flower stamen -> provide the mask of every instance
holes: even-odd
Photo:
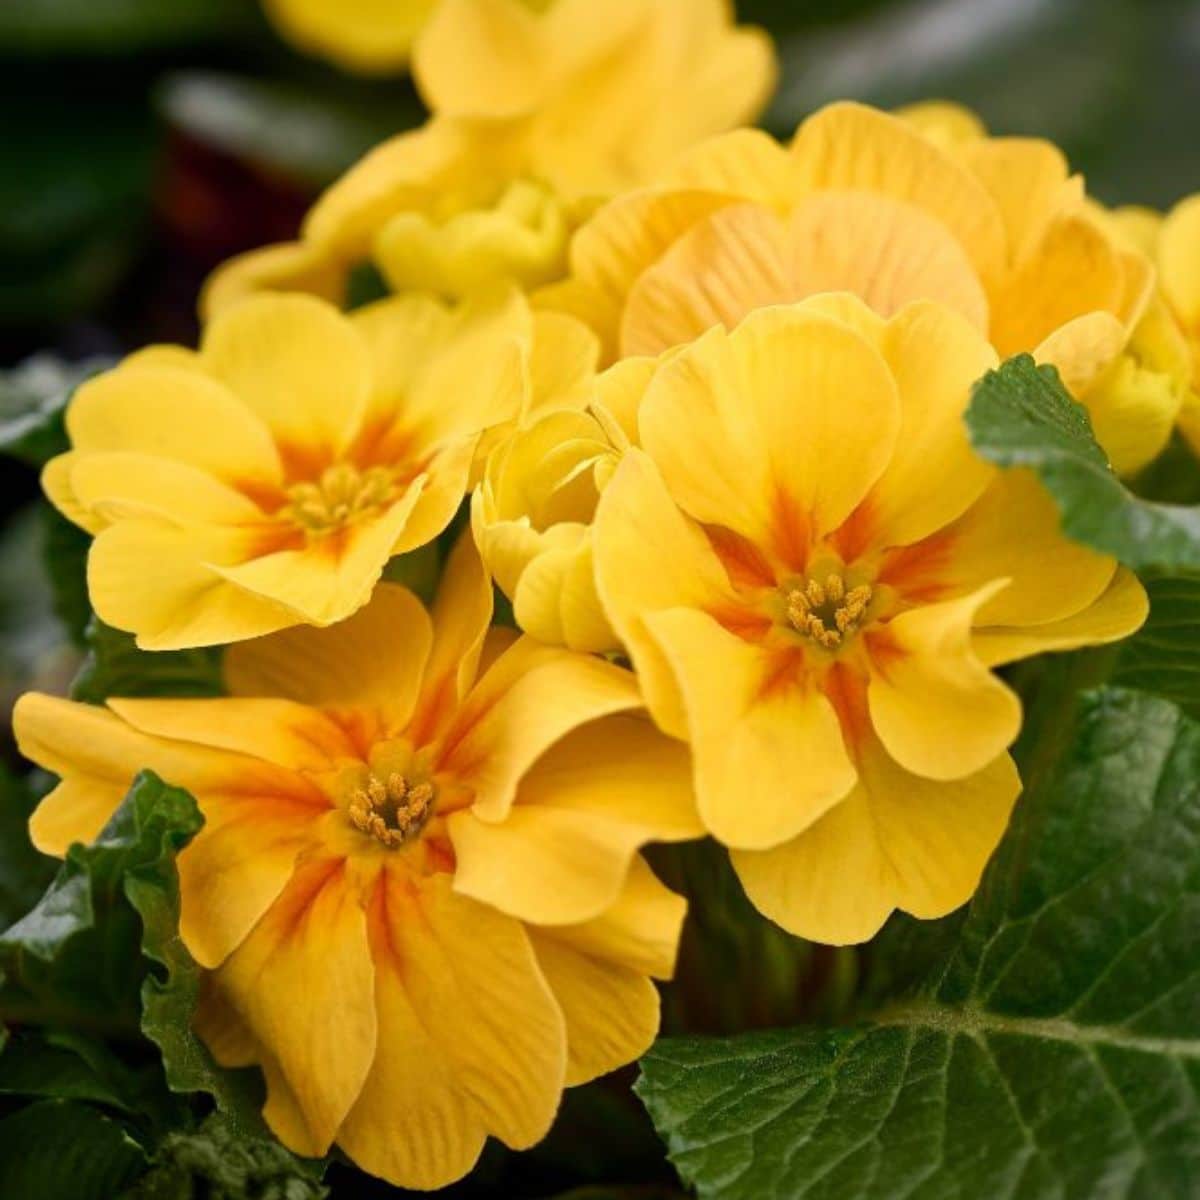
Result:
[[[386,504],[392,493],[394,482],[392,472],[384,467],[373,467],[361,472],[350,463],[340,462],[327,467],[316,482],[307,481],[294,484],[287,491],[289,503],[282,511],[283,516],[302,528],[309,536],[323,536],[375,512]]]
[[[364,786],[356,789],[350,794],[347,812],[351,823],[360,831],[376,839],[389,848],[397,848],[419,834],[433,811],[436,789],[431,782],[411,783],[400,772],[392,772],[384,782],[372,774]]]
[[[834,650],[856,631],[872,597],[872,589],[866,584],[847,590],[842,575],[830,573],[823,582],[813,579],[790,589],[785,596],[787,621],[794,630],[826,649]]]

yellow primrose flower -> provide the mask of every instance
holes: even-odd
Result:
[[[640,447],[627,450],[599,499],[593,533],[599,595],[638,672],[648,706],[662,729],[692,746],[699,813],[710,833],[732,849],[734,866],[756,907],[789,930],[814,940],[847,944],[871,937],[894,908],[928,919],[944,915],[971,896],[1021,786],[1007,749],[1021,726],[1020,702],[988,668],[1039,652],[1113,640],[1135,629],[1145,617],[1146,597],[1135,577],[1110,560],[1062,537],[1054,503],[1029,473],[997,473],[971,452],[962,417],[972,383],[996,362],[994,351],[961,314],[926,301],[906,306],[886,321],[850,295],[834,295],[755,313],[731,333],[717,327],[659,366],[643,394],[637,419]]]
[[[204,309],[213,313],[251,289],[329,289],[330,265],[342,287],[353,265],[371,260],[396,292],[417,286],[457,297],[500,277],[532,288],[563,276],[568,233],[598,201],[648,179],[670,156],[701,139],[753,119],[774,87],[773,48],[765,32],[736,26],[728,0],[612,0],[599,8],[592,0],[554,0],[536,5],[518,0],[442,0],[414,47],[414,80],[433,115],[424,127],[381,144],[326,193],[311,212],[298,243],[252,252],[229,263],[209,281]]]
[[[886,318],[915,300],[933,300],[952,308],[985,335],[1003,358],[1024,350],[1058,366],[1076,396],[1091,404],[1090,387],[1121,350],[1149,300],[1153,273],[1143,256],[1116,243],[1086,213],[1082,185],[1053,145],[1032,139],[929,138],[907,121],[853,102],[830,105],[804,122],[787,148],[760,131],[742,130],[717,137],[681,155],[652,185],[619,197],[600,209],[573,237],[569,280],[541,290],[539,303],[575,313],[602,335],[609,358],[651,354],[691,341],[716,324],[732,328],[752,310],[824,292],[850,290]]]
[[[403,68],[407,62],[414,41],[434,11],[439,0],[312,0],[264,0],[264,9],[279,32],[300,50],[325,58],[348,70],[365,74],[391,74]]]
[[[65,515],[96,535],[88,562],[89,591],[97,614],[112,625],[135,633],[144,649],[163,649],[233,642],[299,624],[330,625],[365,605],[388,558],[430,542],[448,525],[466,491],[482,431],[518,417],[525,392],[531,317],[518,292],[452,307],[419,295],[385,300],[346,316],[314,297],[267,295],[248,299],[211,323],[198,352],[154,346],[80,388],[65,417],[73,449],[49,462],[42,479],[48,496]]]
[[[181,937],[205,972],[196,1028],[223,1066],[261,1065],[267,1082],[266,1121],[286,1146],[303,1155],[323,1155],[334,1141],[361,1167],[400,1186],[432,1190],[467,1173],[489,1135],[520,1149],[546,1134],[563,1091],[635,1059],[657,1033],[659,1001],[650,977],[670,977],[685,904],[658,882],[636,852],[645,841],[697,835],[686,751],[637,713],[641,698],[632,674],[598,659],[488,633],[492,592],[468,538],[452,558],[431,618],[406,589],[383,583],[367,607],[333,630],[296,629],[231,648],[225,665],[232,696],[208,700],[111,699],[106,709],[30,694],[18,703],[14,724],[22,753],[63,778],[31,818],[33,840],[50,854],[96,835],[138,770],[148,768],[196,795],[205,827],[180,855]]]
[[[542,400],[541,415],[495,446],[471,501],[472,528],[483,559],[498,586],[511,599],[517,625],[540,640],[582,651],[605,652],[619,649],[620,643],[605,616],[595,589],[591,525],[599,495],[624,451],[636,441],[636,412],[640,393],[653,372],[653,360],[626,360],[596,378],[588,407]]]
[[[1131,206],[1105,214],[1120,234],[1148,255],[1157,268],[1159,289],[1131,342],[1130,350],[1133,361],[1127,369],[1153,381],[1176,400],[1179,428],[1195,450],[1200,455],[1200,193],[1181,200],[1166,216],[1147,208]]]

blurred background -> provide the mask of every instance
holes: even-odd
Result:
[[[83,536],[33,505],[43,447],[27,443],[41,404],[50,409],[79,376],[148,341],[194,339],[196,291],[211,267],[240,250],[291,237],[318,192],[378,140],[424,119],[420,101],[402,69],[356,75],[291,45],[265,13],[263,0],[0,0],[0,444],[18,457],[0,460],[0,712],[25,687],[64,685],[78,665],[84,613],[77,613],[79,587],[55,589],[47,557],[61,570],[79,570]],[[741,0],[739,15],[770,28],[779,46],[783,80],[765,124],[784,135],[809,111],[836,97],[855,97],[889,107],[928,97],[958,99],[979,111],[994,132],[1041,134],[1061,144],[1100,200],[1165,206],[1200,186],[1200,0]]]

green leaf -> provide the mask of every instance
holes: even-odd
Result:
[[[1150,613],[1146,623],[1139,632],[1122,645],[1113,672],[1113,682],[1170,699],[1193,718],[1200,719],[1200,579],[1177,577],[1149,580],[1146,585],[1150,600]]]
[[[1063,530],[1069,537],[1114,556],[1134,570],[1173,573],[1200,573],[1200,507],[1155,503],[1138,498],[1115,476],[1095,439],[1085,408],[1070,397],[1052,366],[1037,366],[1029,355],[1019,355],[984,376],[974,389],[966,419],[973,445],[984,458],[1003,467],[1033,469],[1053,496],[1060,508]]]
[[[669,1038],[646,1055],[638,1088],[682,1176],[703,1198],[756,1196],[889,1198],[962,1197],[1081,1200],[1103,1197],[1191,1198],[1200,1193],[1200,764],[1200,726],[1160,699],[1112,688],[1085,694],[1075,711],[1059,715],[1069,723],[1067,751],[1047,771],[1036,773],[967,913],[927,926],[904,920],[891,923],[875,948],[887,984],[866,989],[874,1010],[855,1027],[782,1031],[716,1040]]]
[[[320,1165],[296,1158],[271,1138],[249,1138],[237,1132],[225,1118],[214,1114],[195,1132],[170,1134],[160,1147],[154,1168],[127,1193],[126,1200],[174,1200],[178,1197],[206,1196],[214,1200],[321,1200],[330,1193],[320,1182]]]
[[[138,649],[133,635],[113,628],[92,615],[86,627],[85,638],[88,654],[72,686],[71,694],[74,699],[90,703],[103,703],[109,696],[144,696],[203,697],[223,694],[220,648],[203,648],[175,651],[149,652]]]
[[[168,870],[173,874],[173,856],[200,828],[202,820],[194,801],[185,791],[167,786],[150,773],[143,773],[92,845],[73,844],[55,878],[37,905],[0,937],[0,968],[5,976],[0,992],[0,1016],[22,1022],[64,1026],[118,1037],[135,1035],[139,1029],[140,991],[145,971],[141,950],[142,918],[127,896],[130,885],[161,879]]]
[[[90,358],[77,363],[69,363],[53,355],[39,354],[27,359],[11,370],[0,372],[0,451],[37,466],[70,448],[63,424],[63,413],[72,395],[80,384],[112,365],[112,360],[105,358]]]
[[[72,1102],[49,1100],[27,1106],[0,1121],[0,1195],[13,1200],[113,1200],[145,1167],[145,1152],[121,1125],[95,1109]]]

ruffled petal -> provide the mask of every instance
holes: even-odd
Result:
[[[493,824],[466,810],[452,815],[448,825],[458,861],[454,889],[524,920],[545,925],[572,924],[596,918],[617,900],[638,849],[649,841],[678,841],[704,834],[693,801],[690,758],[685,747],[663,735],[641,716],[613,716],[579,728],[549,749],[522,779],[513,808],[505,820]]]
[[[731,860],[751,900],[760,911],[793,934],[818,942],[845,945],[869,940],[893,911],[898,908],[924,920],[942,917],[967,901],[975,890],[988,858],[1000,840],[1021,784],[1012,760],[1006,754],[970,777],[945,784],[906,773],[879,748],[863,757],[860,783],[849,796],[798,837],[781,846],[761,852],[735,851]]]
[[[780,678],[778,662],[770,652],[736,638],[705,613],[678,608],[648,615],[644,622],[676,676],[681,693],[695,765],[696,800],[705,827],[724,845],[757,848],[780,844],[813,823],[852,788],[856,772],[846,751],[837,715],[829,701],[804,679]]]

